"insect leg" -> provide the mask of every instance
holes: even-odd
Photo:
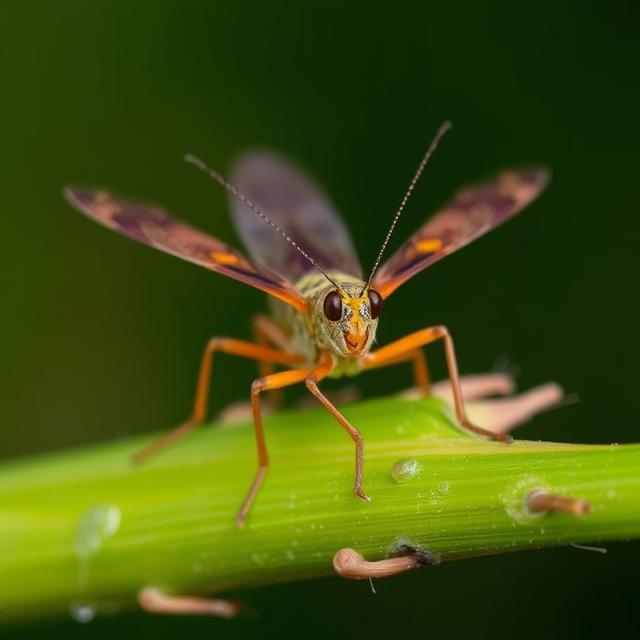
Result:
[[[271,345],[285,352],[288,347],[288,341],[287,337],[280,327],[267,316],[261,314],[254,316],[252,325],[256,343],[265,346]],[[265,377],[274,373],[274,366],[272,362],[264,360],[258,360],[259,376]],[[283,397],[281,389],[276,389],[270,395],[270,404],[274,410],[281,405]]]
[[[190,418],[173,430],[162,436],[134,455],[134,462],[138,463],[180,439],[192,431],[205,420],[207,411],[209,390],[214,353],[217,351],[242,357],[268,361],[285,365],[289,365],[301,363],[303,359],[299,356],[263,346],[230,338],[214,337],[207,344],[203,353],[200,368],[193,407]]]
[[[256,379],[251,386],[251,401],[254,419],[254,425],[258,456],[258,469],[248,492],[236,517],[237,527],[242,528],[259,490],[264,480],[269,463],[264,432],[260,400],[260,392],[283,388],[303,381],[313,372],[322,377],[328,373],[333,365],[330,359],[326,358],[315,368],[296,369],[275,373],[268,376]]]
[[[320,390],[317,383],[326,376],[329,370],[323,373],[317,369],[310,372],[305,382],[308,389],[323,405],[334,417],[355,443],[355,473],[354,494],[366,502],[371,500],[364,491],[362,487],[363,465],[363,439],[359,431],[352,425],[348,421],[325,395]]]
[[[456,415],[461,425],[471,432],[496,440],[511,442],[513,438],[508,434],[498,434],[474,425],[467,417],[464,405],[461,389],[453,341],[446,327],[439,325],[420,330],[391,343],[369,354],[365,362],[365,368],[373,368],[379,366],[385,366],[386,362],[391,362],[402,354],[427,345],[437,340],[443,340],[451,385]]]
[[[431,394],[431,383],[429,371],[425,354],[422,348],[417,348],[406,352],[402,352],[386,360],[380,360],[376,359],[373,361],[366,360],[365,369],[374,369],[413,361],[413,373],[415,385],[425,397]]]
[[[258,344],[271,345],[282,351],[286,351],[289,345],[289,340],[287,336],[280,326],[267,316],[262,314],[254,315],[253,322],[253,328]]]

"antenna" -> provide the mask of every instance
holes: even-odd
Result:
[[[445,133],[452,127],[452,123],[447,120],[440,125],[424,155],[411,181],[393,218],[381,248],[378,254],[368,279],[360,295],[369,287],[380,263],[383,254],[399,219],[422,173]]]
[[[345,292],[308,253],[250,199],[246,196],[230,183],[222,176],[193,154],[185,154],[184,160],[198,168],[208,175],[239,199],[246,206],[284,238],[293,247],[315,268],[330,282],[335,286],[338,291]]]

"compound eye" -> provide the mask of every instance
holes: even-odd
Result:
[[[325,297],[323,305],[323,310],[326,317],[331,321],[337,321],[342,319],[342,301],[341,297],[337,291],[331,291]]]
[[[371,314],[372,319],[377,319],[381,313],[383,306],[383,300],[381,295],[375,290],[369,288],[368,295],[370,304]]]

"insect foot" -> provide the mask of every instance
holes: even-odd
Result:
[[[530,513],[541,514],[552,512],[559,512],[580,517],[586,516],[590,513],[591,507],[589,501],[585,500],[555,495],[542,490],[535,490],[528,493],[525,499],[525,504],[526,508]]]
[[[176,615],[209,615],[228,619],[234,617],[244,608],[243,604],[235,601],[220,599],[214,599],[192,596],[183,596],[169,595],[156,588],[146,587],[141,590],[138,595],[138,602],[141,608],[148,613]]]
[[[341,577],[354,580],[387,577],[434,563],[424,554],[407,548],[407,554],[378,561],[367,561],[362,554],[350,548],[343,548],[334,555],[333,562],[334,569]]]

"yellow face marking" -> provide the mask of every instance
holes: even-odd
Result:
[[[353,313],[353,317],[360,319],[360,305],[365,301],[365,297],[361,298],[348,298],[344,301],[351,309]]]
[[[349,331],[344,335],[348,346],[354,353],[358,353],[363,349],[367,342],[368,338],[368,329],[366,321],[362,317],[360,313],[360,307],[365,301],[365,297],[343,298],[343,302],[350,307],[352,314],[349,323]]]
[[[420,253],[432,253],[442,248],[442,240],[438,239],[428,239],[417,242],[415,246],[417,251]]]
[[[367,296],[359,297],[350,297],[341,293],[340,294],[344,304],[350,307],[353,313],[353,318],[360,318],[359,310],[362,303],[366,303],[367,299]]]
[[[219,251],[215,251],[210,253],[210,257],[217,263],[223,265],[238,265],[240,261],[238,257],[232,254],[225,252]]]

